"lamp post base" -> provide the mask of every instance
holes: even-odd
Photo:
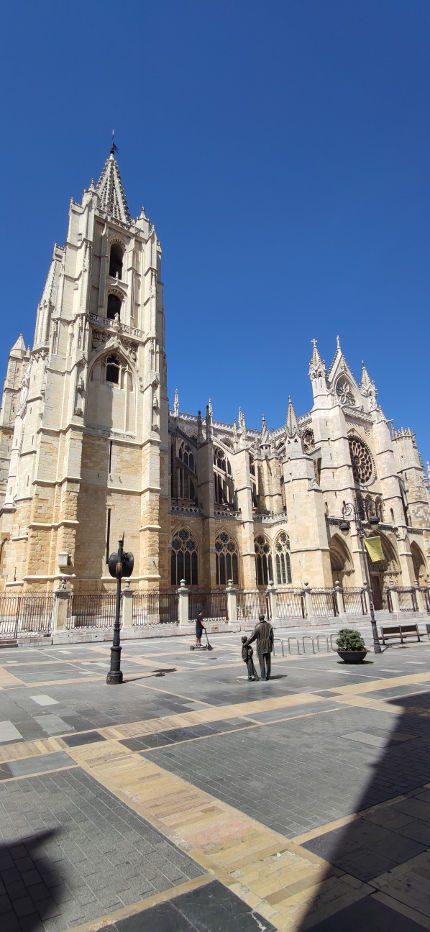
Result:
[[[106,683],[111,685],[115,685],[123,683],[123,675],[122,671],[117,671],[115,672],[109,671],[106,678]]]
[[[120,668],[121,652],[121,647],[111,647],[111,666],[106,678],[107,684],[114,685],[121,684],[123,681],[123,674]]]

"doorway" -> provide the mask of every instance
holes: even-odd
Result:
[[[375,611],[380,611],[383,607],[383,578],[381,574],[371,573],[370,577],[374,607]]]

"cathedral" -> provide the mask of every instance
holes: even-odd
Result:
[[[379,536],[379,559],[368,562],[375,608],[383,607],[387,586],[427,586],[430,569],[430,514],[428,485],[412,429],[394,429],[379,405],[375,383],[363,365],[359,380],[351,371],[338,338],[333,359],[326,366],[313,339],[309,370],[314,405],[300,417],[289,398],[285,424],[270,430],[264,419],[258,430],[248,426],[242,409],[233,425],[217,422],[210,401],[203,412],[183,413],[177,391],[169,411],[160,244],[154,226],[142,210],[137,218],[131,218],[113,145],[97,184],[91,183],[79,203],[71,200],[65,246],[55,245],[37,313],[32,349],[19,337],[10,351],[0,413],[0,588],[7,592],[50,592],[66,577],[75,592],[97,592],[114,586],[106,562],[124,531],[126,550],[135,553],[134,590],[175,590],[183,579],[195,592],[224,589],[229,582],[241,590],[329,588],[338,580],[344,588],[362,586],[365,581],[363,539]]]

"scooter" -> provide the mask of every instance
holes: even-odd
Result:
[[[206,629],[205,628],[206,643],[207,641],[206,645],[202,645],[199,647],[195,645],[190,645],[190,650],[194,651],[195,650],[204,650],[213,651],[213,647],[210,643],[208,639],[208,637]]]

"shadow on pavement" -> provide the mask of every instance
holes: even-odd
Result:
[[[399,708],[399,715],[388,738],[383,738],[383,729],[367,727],[362,736],[363,746],[381,743],[381,757],[372,764],[373,774],[365,791],[355,807],[359,817],[349,825],[321,834],[302,846],[327,860],[331,865],[319,885],[318,891],[300,926],[300,932],[311,928],[315,932],[362,932],[363,928],[371,932],[415,932],[429,927],[430,913],[428,851],[430,844],[430,789],[425,787],[429,780],[430,750],[430,692],[411,693],[409,685],[409,695],[401,696],[402,687],[393,687],[391,699],[385,693],[386,701]],[[329,889],[336,874],[341,885],[341,872],[355,879],[349,882],[349,902],[355,896],[357,901],[330,915]],[[422,915],[424,926],[407,915],[408,909],[414,909],[416,916]],[[389,800],[396,800],[385,807],[378,805]],[[369,812],[364,811],[376,806],[376,810]],[[348,899],[348,885],[344,886]],[[407,798],[395,799],[405,794]]]
[[[59,833],[54,829],[12,842],[0,844],[0,872],[4,887],[0,900],[1,928],[3,932],[15,932],[40,930],[42,921],[58,916],[60,903],[63,897],[64,883],[55,863],[49,856],[49,843]]]

